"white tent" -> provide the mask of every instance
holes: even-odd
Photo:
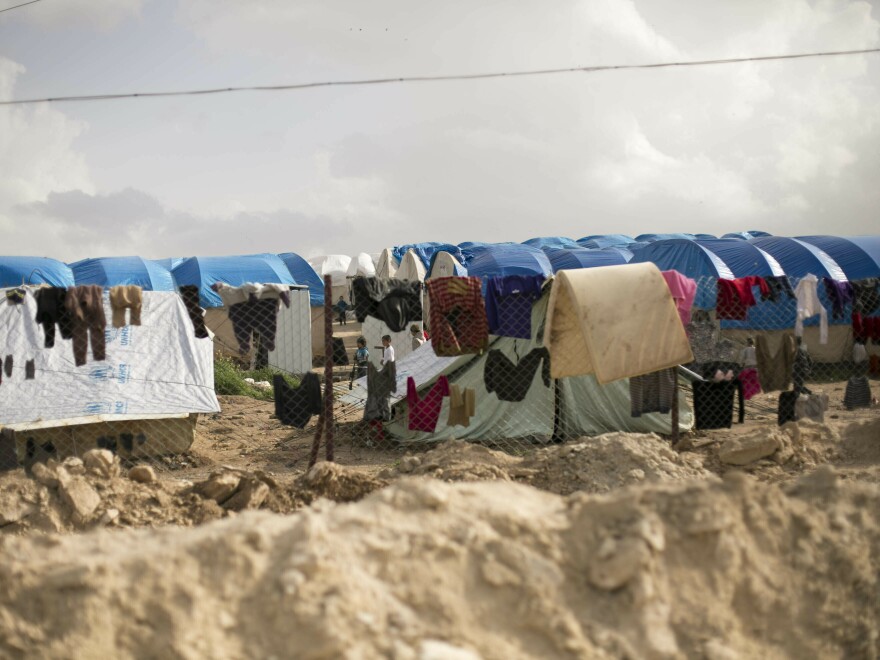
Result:
[[[385,248],[379,255],[376,267],[376,277],[391,278],[395,277],[398,269],[398,263],[393,254],[391,248]]]
[[[372,277],[376,275],[376,268],[370,255],[362,252],[352,259],[347,270],[347,277],[351,278],[359,276]]]
[[[330,275],[332,284],[332,300],[334,305],[341,295],[347,302],[351,302],[348,281],[347,282],[348,273],[352,260],[350,256],[344,255],[327,255],[308,259],[309,264],[313,267],[317,274],[322,278],[326,275]]]
[[[483,441],[524,438],[546,441],[553,436],[554,428],[566,438],[617,431],[670,433],[671,415],[652,413],[632,418],[628,379],[622,379],[601,386],[592,375],[561,378],[544,385],[541,368],[538,368],[523,400],[517,402],[500,400],[496,393],[487,392],[484,376],[488,353],[455,357],[437,357],[428,343],[397,362],[397,391],[391,399],[395,419],[385,427],[394,437],[413,442],[432,441],[451,438]],[[412,432],[407,429],[407,378],[412,377],[422,397],[441,375],[446,375],[450,382],[476,391],[476,413],[467,427],[447,426],[449,398],[444,398],[437,427],[433,433]],[[545,294],[532,308],[532,339],[494,337],[488,349],[498,350],[515,362],[535,348],[541,347],[549,295]],[[342,399],[345,403],[363,405],[366,400],[366,379],[361,379]],[[693,416],[684,397],[679,397],[680,429],[687,430],[693,427]]]
[[[428,278],[459,276],[466,276],[466,270],[456,258],[448,252],[444,251],[440,251],[435,257]]]
[[[413,250],[408,250],[401,261],[396,273],[394,277],[402,280],[419,281],[423,282],[426,277],[426,269],[424,265]]]

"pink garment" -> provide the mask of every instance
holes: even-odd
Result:
[[[423,399],[419,399],[414,379],[410,376],[407,380],[408,426],[409,430],[431,432],[435,430],[440,413],[443,397],[450,396],[450,388],[447,376],[440,376],[437,381]]]
[[[689,278],[674,270],[661,271],[674,300],[683,325],[690,323],[691,318],[690,313],[697,290],[697,285],[694,279]]]
[[[739,379],[742,383],[744,400],[748,400],[761,391],[760,383],[757,370],[753,368],[744,368],[739,375]]]

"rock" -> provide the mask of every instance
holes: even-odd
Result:
[[[110,508],[105,511],[100,520],[100,524],[106,526],[110,525],[115,524],[120,514],[119,510],[114,508]]]
[[[67,472],[73,475],[80,475],[85,474],[86,469],[83,460],[74,456],[72,456],[65,459],[61,464],[63,468],[67,470]]]
[[[258,509],[269,495],[270,489],[269,485],[254,477],[250,476],[246,476],[240,479],[238,488],[235,493],[222,504],[227,510],[240,511],[247,509]]]
[[[62,499],[73,511],[74,521],[80,523],[85,522],[95,511],[101,502],[100,496],[83,477],[76,475],[64,479],[59,486],[59,493]]]
[[[724,463],[734,465],[746,465],[771,455],[784,445],[775,432],[759,431],[755,433],[726,439],[721,445],[718,450],[719,459]]]
[[[617,541],[609,537],[602,544],[597,553],[596,559],[590,566],[588,577],[589,582],[595,587],[608,591],[616,590],[626,585],[648,561],[650,555],[647,544],[641,539],[627,538]]]
[[[141,483],[151,483],[156,481],[157,477],[153,468],[147,465],[139,465],[131,468],[128,473],[128,478],[133,481]]]
[[[206,499],[211,499],[222,505],[227,500],[233,495],[238,488],[241,479],[241,475],[230,472],[223,472],[211,475],[207,480],[196,485],[194,491]]]
[[[59,484],[59,480],[55,471],[49,468],[44,463],[35,463],[31,469],[31,473],[34,479],[39,483],[50,488],[56,488]]]
[[[38,506],[14,494],[4,494],[4,496],[0,496],[0,527],[17,522],[30,515],[38,510]]]
[[[430,639],[426,639],[421,642],[421,646],[419,654],[419,660],[480,660],[481,656],[472,650],[453,645],[441,640]]]
[[[111,478],[119,476],[120,472],[120,468],[118,458],[110,451],[106,449],[94,449],[86,452],[83,456],[82,462],[87,470],[106,478]]]

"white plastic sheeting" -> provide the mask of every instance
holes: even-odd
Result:
[[[269,365],[288,373],[303,374],[311,370],[312,364],[311,331],[311,309],[309,303],[309,292],[308,289],[290,291],[290,308],[285,307],[282,303],[279,309],[276,324],[276,348],[268,354]]]
[[[439,251],[436,256],[429,275],[430,278],[461,276],[466,276],[466,270],[458,260],[452,255],[445,251]]]
[[[424,265],[413,250],[409,250],[404,256],[394,277],[402,280],[419,281],[423,282],[426,277],[426,269]]]
[[[106,360],[94,362],[90,348],[85,365],[75,366],[71,340],[62,339],[57,332],[54,348],[44,348],[44,330],[35,322],[36,306],[33,288],[29,288],[23,305],[0,304],[0,354],[14,356],[13,376],[4,376],[0,391],[0,424],[15,424],[91,417],[95,415],[124,416],[144,415],[218,412],[220,408],[214,392],[212,340],[195,338],[192,323],[178,294],[169,292],[143,292],[142,325],[116,328],[108,324],[106,331]],[[25,380],[25,362],[35,360],[35,379]],[[106,291],[104,305],[107,321],[113,318]]]
[[[391,248],[385,248],[379,255],[376,267],[376,276],[384,278],[391,278],[395,277],[398,269],[398,263],[394,256]]]

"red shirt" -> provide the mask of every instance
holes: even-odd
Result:
[[[720,319],[743,320],[747,318],[748,308],[755,305],[756,301],[751,288],[759,285],[762,299],[768,299],[771,295],[771,289],[762,277],[750,276],[733,280],[719,279],[717,283],[718,291],[716,305],[716,317]]]
[[[477,277],[444,277],[429,280],[426,284],[430,305],[430,327],[432,346],[437,356],[456,356],[464,354],[476,354],[486,349],[488,345],[488,322],[481,290],[481,279]]]
[[[450,390],[448,380],[446,376],[440,376],[434,386],[429,390],[424,399],[419,399],[414,379],[410,376],[407,380],[408,428],[412,431],[420,431],[433,432],[436,428],[441,409],[443,397],[450,396]]]

